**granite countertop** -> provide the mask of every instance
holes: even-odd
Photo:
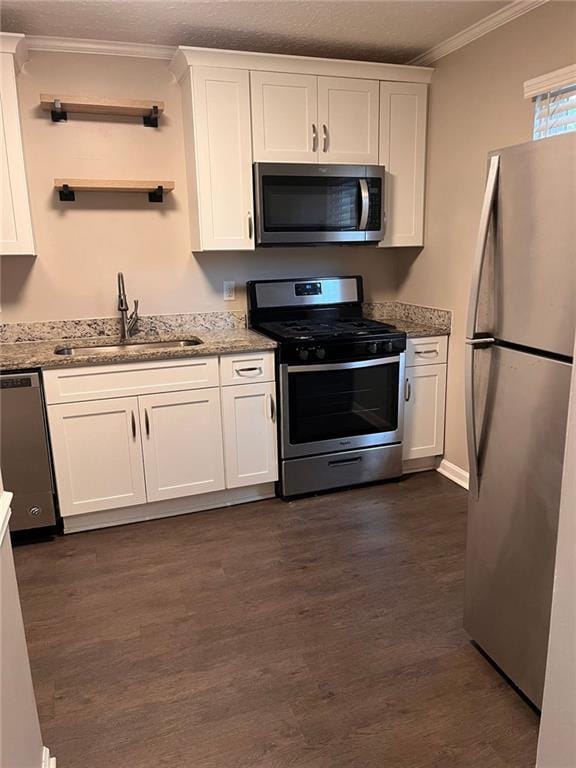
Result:
[[[382,321],[395,326],[398,331],[406,332],[408,338],[429,337],[446,335],[450,335],[450,329],[444,326],[437,326],[423,322],[417,322],[396,318],[390,318]]]
[[[59,340],[55,339],[29,342],[3,343],[0,349],[0,370],[6,371],[35,368],[56,368],[76,366],[101,365],[139,361],[144,362],[226,354],[230,353],[267,351],[276,349],[276,343],[267,337],[256,332],[242,328],[228,328],[219,330],[192,329],[187,333],[138,334],[134,337],[133,342],[174,341],[193,338],[198,338],[203,342],[196,346],[142,350],[137,348],[117,350],[95,355],[88,352],[74,355],[56,355],[53,350],[60,346],[98,346],[117,343],[120,338],[113,336]]]

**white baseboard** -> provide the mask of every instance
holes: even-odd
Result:
[[[469,473],[458,466],[444,459],[443,459],[437,469],[438,472],[460,486],[468,490],[469,486]]]
[[[42,768],[56,768],[56,758],[50,756],[50,752],[47,747],[43,747],[42,760]]]
[[[153,502],[135,506],[89,513],[64,517],[64,533],[73,533],[180,515],[234,505],[275,497],[275,483],[266,483],[257,485],[190,496],[158,502]]]

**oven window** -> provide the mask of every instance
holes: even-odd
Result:
[[[358,229],[361,210],[361,201],[358,179],[347,177],[328,177],[324,178],[285,176],[267,176],[262,177],[263,215],[264,230],[268,232],[309,232],[353,231]]]
[[[394,431],[398,426],[398,407],[399,363],[391,363],[362,368],[304,372],[292,372],[288,374],[290,444],[297,444]]]

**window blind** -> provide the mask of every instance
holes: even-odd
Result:
[[[576,131],[576,83],[565,88],[538,95],[535,99],[534,125],[533,138],[536,140],[573,131]]]

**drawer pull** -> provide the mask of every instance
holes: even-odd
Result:
[[[249,378],[255,378],[262,375],[263,370],[261,366],[257,366],[255,367],[237,368],[236,372],[238,376]]]
[[[433,350],[414,350],[415,354],[420,355],[427,355],[438,356],[439,352],[435,349]]]
[[[356,464],[362,461],[362,457],[359,456],[351,458],[338,460],[333,460],[328,462],[328,467],[336,467],[344,465]]]

